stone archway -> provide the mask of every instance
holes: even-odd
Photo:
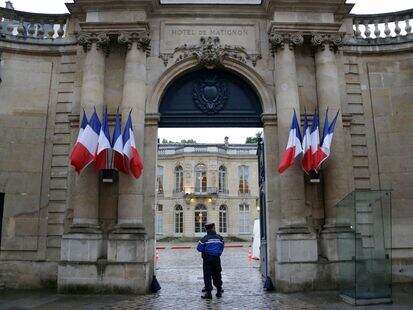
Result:
[[[231,73],[247,84],[257,97],[257,104],[260,104],[260,115],[257,115],[264,132],[264,136],[266,160],[266,202],[268,206],[266,214],[267,222],[268,250],[268,260],[266,263],[271,277],[275,278],[275,263],[276,251],[275,240],[276,232],[278,228],[279,214],[277,195],[278,191],[278,177],[274,164],[278,155],[278,136],[276,124],[276,113],[275,100],[270,89],[268,89],[262,77],[250,66],[245,63],[232,58],[224,58],[220,65],[220,69]],[[144,215],[145,227],[153,227],[146,230],[154,235],[154,214],[151,214],[155,197],[155,176],[157,145],[157,133],[161,118],[160,111],[161,102],[167,89],[182,77],[202,68],[199,63],[195,58],[191,57],[180,61],[171,66],[161,75],[157,82],[149,92],[146,104],[145,141],[145,206]],[[154,240],[151,235],[149,239]]]

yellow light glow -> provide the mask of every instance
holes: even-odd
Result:
[[[208,202],[212,202],[212,199],[210,198],[209,197]]]
[[[190,201],[193,202],[194,202],[194,198],[191,198]]]

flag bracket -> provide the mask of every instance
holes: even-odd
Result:
[[[100,180],[104,183],[114,183],[117,181],[118,177],[118,171],[114,169],[104,169],[100,171],[100,176],[99,174]]]

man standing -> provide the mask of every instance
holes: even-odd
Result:
[[[207,234],[198,242],[197,250],[202,253],[203,263],[203,270],[205,289],[205,294],[201,296],[204,299],[212,299],[212,295],[211,292],[213,288],[212,281],[217,290],[216,297],[218,298],[222,297],[222,287],[221,270],[222,272],[220,257],[224,249],[224,241],[222,237],[216,233],[214,223],[210,222],[206,222],[205,227]]]

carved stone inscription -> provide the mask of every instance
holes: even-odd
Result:
[[[161,53],[172,53],[176,47],[181,46],[185,44],[190,45],[195,44],[199,44],[200,37],[219,37],[222,45],[231,45],[244,47],[247,53],[252,54],[259,54],[259,24],[198,24],[163,22],[161,28]]]

